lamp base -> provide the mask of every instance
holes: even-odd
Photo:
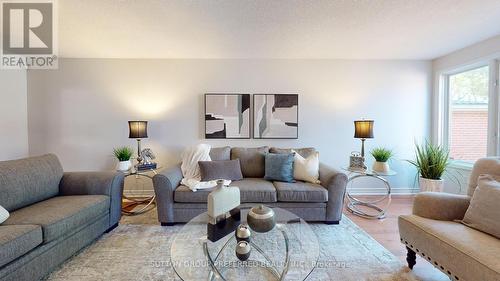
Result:
[[[143,158],[142,160],[141,151],[141,139],[137,139],[137,157],[136,159],[138,163],[137,166],[140,166],[142,162]]]

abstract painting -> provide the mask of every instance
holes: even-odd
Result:
[[[259,139],[294,139],[298,138],[298,94],[254,94],[254,121],[253,125],[254,129],[254,138]]]
[[[210,139],[250,139],[250,94],[205,94],[205,138]]]

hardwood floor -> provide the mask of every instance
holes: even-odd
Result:
[[[414,195],[393,195],[391,202],[388,208],[384,219],[370,219],[362,218],[353,214],[345,208],[344,210],[344,214],[387,249],[397,257],[400,258],[403,263],[406,264],[406,248],[401,244],[399,235],[397,219],[399,215],[407,214],[411,214],[412,210]],[[417,254],[417,263],[413,269],[418,278],[424,281],[446,281],[450,280],[447,276],[436,269],[427,261],[421,258]],[[374,196],[360,196],[356,198],[363,200],[373,200]]]

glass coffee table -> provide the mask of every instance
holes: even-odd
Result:
[[[208,216],[206,212],[197,216],[190,221],[175,235],[171,248],[171,262],[176,274],[184,281],[193,280],[305,280],[314,269],[319,258],[319,246],[316,234],[306,222],[290,212],[279,208],[273,208],[277,223],[274,229],[266,233],[258,233],[251,230],[251,251],[250,258],[246,261],[241,261],[236,257],[235,250],[237,242],[233,232],[215,242],[207,240],[207,228]],[[241,209],[241,223],[246,223],[246,215],[250,209]]]

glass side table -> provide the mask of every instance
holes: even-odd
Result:
[[[348,187],[346,192],[346,196],[348,200],[346,208],[352,213],[358,216],[369,219],[381,219],[385,218],[387,210],[391,201],[391,187],[389,182],[383,177],[388,176],[393,176],[397,174],[396,172],[391,170],[387,173],[380,173],[369,169],[365,170],[354,170],[344,166],[343,170],[347,171],[349,179],[348,182]],[[373,200],[369,201],[365,201],[355,197],[351,192],[352,191],[349,187],[355,180],[368,177],[382,182],[385,188],[385,193]],[[375,211],[369,213],[361,208],[359,207],[361,206]],[[378,205],[384,201],[387,202],[381,206]]]
[[[125,195],[125,187],[122,196],[122,198],[127,200],[135,204],[140,205],[145,205],[137,210],[127,210],[127,207],[122,207],[122,214],[127,215],[137,215],[142,214],[149,211],[153,209],[155,205],[155,200],[156,196],[154,195],[146,197],[129,197]],[[161,166],[154,169],[137,170],[133,167],[131,170],[124,172],[125,178],[132,176],[135,176],[136,178],[143,177],[147,178],[151,180],[153,179],[154,175],[156,175],[157,171],[161,169]]]

